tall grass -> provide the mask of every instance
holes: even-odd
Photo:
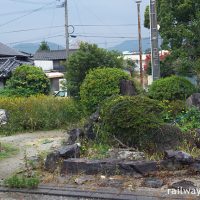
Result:
[[[80,104],[76,101],[72,99],[68,98],[58,98],[47,96],[39,95],[41,96],[33,96],[28,98],[18,97],[0,97],[0,108],[7,110],[8,114],[8,119],[9,119],[7,124],[0,128],[0,134],[10,135],[17,132],[31,131],[42,130],[50,130],[60,128],[66,128],[69,124],[76,123],[82,118],[83,114]]]

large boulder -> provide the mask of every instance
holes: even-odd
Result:
[[[8,119],[6,110],[2,109],[0,109],[0,126],[3,125],[5,125],[7,123]]]
[[[63,161],[61,168],[61,174],[65,175],[74,174],[78,174],[83,173],[89,175],[94,175],[98,174],[107,175],[127,175],[140,176],[144,176],[150,173],[150,172],[154,172],[158,170],[157,163],[156,161],[125,161],[112,159],[98,160],[78,159],[68,159]]]
[[[186,101],[186,103],[188,106],[189,107],[193,107],[194,106],[198,108],[199,110],[200,108],[200,93],[195,93],[193,94],[189,97],[188,98]]]
[[[58,152],[51,152],[51,153],[47,155],[44,165],[45,166],[45,170],[46,170],[53,173],[57,167],[58,166],[60,157]]]
[[[172,159],[177,161],[178,162],[185,164],[192,164],[194,161],[193,157],[189,154],[185,152],[181,151],[177,151],[170,150],[166,151],[165,152],[164,158],[167,159]]]
[[[136,95],[136,89],[134,83],[133,85],[133,81],[122,79],[120,82],[120,94],[123,95],[133,96]]]
[[[67,143],[66,141],[67,145],[72,145],[78,142],[80,139],[81,138],[84,136],[84,133],[82,129],[76,128],[77,129],[73,129],[68,132],[69,137],[68,138]]]
[[[64,159],[73,158],[80,158],[80,148],[78,144],[73,144],[75,145],[70,145],[62,147],[58,150],[59,156]]]

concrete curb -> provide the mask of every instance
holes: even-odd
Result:
[[[166,194],[168,193],[161,193],[143,190],[142,189],[140,190],[131,192],[127,190],[124,190],[120,191],[119,189],[109,188],[103,188],[93,189],[91,188],[89,189],[85,187],[78,187],[70,186],[60,187],[51,185],[49,186],[44,185],[40,185],[38,189],[12,189],[5,187],[0,187],[0,192],[8,192],[32,194],[43,195],[57,196],[70,197],[83,198],[92,199],[121,200],[170,200],[181,200],[188,199],[188,196],[170,196]],[[194,196],[190,197],[190,199],[199,199]]]

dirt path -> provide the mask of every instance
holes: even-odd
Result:
[[[25,151],[28,158],[29,157],[36,156],[39,152],[48,151],[57,147],[61,145],[62,141],[67,137],[67,134],[63,132],[65,131],[53,130],[55,131],[44,131],[31,133],[27,133],[23,134],[10,136],[6,137],[0,137],[0,142],[5,143],[11,144],[19,148],[19,153],[11,158],[0,160],[0,180],[4,179],[23,167],[24,165],[24,157]]]

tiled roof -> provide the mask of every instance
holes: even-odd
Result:
[[[15,56],[26,57],[28,56],[24,54],[19,52],[14,49],[9,47],[6,45],[0,42],[0,56]]]
[[[17,68],[19,66],[23,64],[30,64],[28,65],[32,64],[29,62],[25,62],[17,60],[16,59],[15,57],[10,57],[8,58],[0,58],[0,78],[4,78],[9,76],[11,72]]]
[[[36,52],[33,58],[35,60],[65,60],[66,58],[66,50],[53,50],[49,51],[40,51]],[[72,53],[76,51],[78,49],[70,49],[69,53],[71,54]]]

